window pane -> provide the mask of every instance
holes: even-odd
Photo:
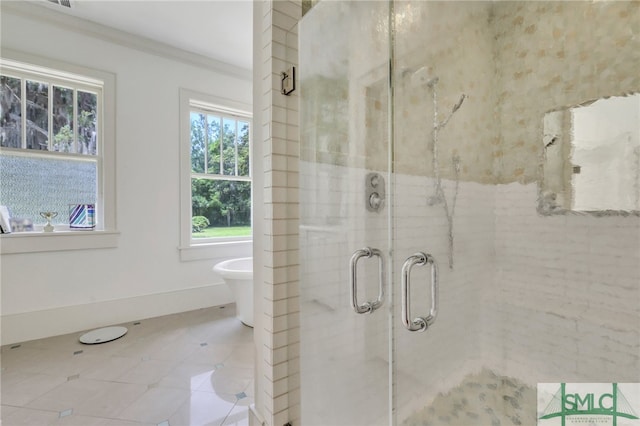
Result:
[[[21,147],[21,79],[4,76],[0,76],[0,146],[4,147],[17,148]]]
[[[46,223],[39,213],[43,211],[51,211],[58,212],[58,216],[54,219],[54,223],[68,223],[69,204],[96,204],[97,174],[96,162],[66,160],[43,158],[33,158],[3,154],[0,157],[0,205],[7,205],[13,218],[31,219],[35,223]]]
[[[222,175],[236,175],[236,120],[225,118],[223,120],[223,162],[224,166]]]
[[[250,156],[249,133],[249,122],[238,122],[238,176],[250,176],[250,164],[249,160]]]
[[[76,153],[74,144],[73,131],[73,91],[72,89],[55,86],[53,88],[53,143],[53,151]]]
[[[26,80],[26,96],[27,100],[26,111],[26,147],[29,149],[42,150],[48,150],[49,129],[48,124],[48,84],[34,81]]]
[[[191,166],[192,172],[201,173],[205,173],[205,150],[206,130],[205,115],[192,112],[190,113],[191,131],[190,129],[191,137]]]
[[[192,224],[193,226],[192,238],[235,237],[251,235],[251,183],[244,181],[234,181],[203,179],[192,179]],[[206,222],[199,218],[204,216]],[[200,226],[200,222],[204,222],[204,226]]]
[[[220,135],[220,117],[213,116],[209,115],[208,118],[208,168],[207,173],[214,174],[221,174],[221,158]]]
[[[97,95],[94,93],[79,91],[77,92],[78,100],[78,152],[87,155],[97,155],[97,119],[98,115],[97,106]]]

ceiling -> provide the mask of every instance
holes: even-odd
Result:
[[[46,2],[57,10],[96,23],[167,44],[174,47],[248,70],[252,69],[252,29],[253,25],[252,12],[253,6],[251,0],[88,0],[70,0],[71,8],[61,6]]]

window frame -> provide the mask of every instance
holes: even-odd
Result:
[[[253,236],[239,237],[228,237],[196,239],[192,238],[192,200],[191,183],[192,177],[200,177],[204,174],[192,173],[191,160],[191,122],[190,115],[192,111],[230,118],[249,123],[249,162],[252,162],[253,127],[252,106],[238,101],[218,97],[182,88],[180,92],[180,220],[180,260],[187,261],[209,259],[220,257],[244,257],[251,256]],[[244,176],[208,174],[214,180],[227,180],[250,181],[253,193],[254,187],[250,168],[248,177]]]
[[[52,84],[65,87],[70,84],[76,90],[99,89],[98,100],[98,144],[96,156],[19,148],[0,148],[0,151],[13,155],[21,155],[33,158],[49,158],[70,159],[95,162],[97,171],[96,210],[99,222],[94,230],[73,230],[56,225],[56,231],[49,233],[38,232],[41,227],[32,232],[1,234],[0,254],[10,254],[117,247],[119,234],[116,221],[115,136],[115,91],[116,79],[114,74],[99,70],[15,51],[4,48],[0,60],[0,69],[3,74],[36,81],[41,78]],[[74,123],[74,132],[77,132],[77,123]]]

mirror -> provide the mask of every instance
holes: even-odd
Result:
[[[543,214],[578,212],[606,215],[640,215],[640,92],[627,95],[615,96],[589,101],[579,105],[546,113],[543,120],[543,154],[542,177],[540,183],[538,211]]]

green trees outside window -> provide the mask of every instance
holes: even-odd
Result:
[[[192,238],[233,237],[242,237],[251,235],[251,189],[250,166],[250,123],[246,119],[201,111],[190,111],[191,129],[191,158],[192,232]]]
[[[0,205],[7,206],[12,217],[37,224],[46,223],[39,212],[52,211],[59,213],[54,223],[67,224],[69,204],[95,204],[101,202],[97,188],[103,183],[100,164],[103,160],[100,143],[103,83],[94,79],[12,61],[4,62],[0,78]]]
[[[0,75],[0,147],[90,155],[97,155],[97,137],[98,97],[96,93],[65,87],[46,81]],[[21,103],[26,104],[26,116],[22,116]]]

